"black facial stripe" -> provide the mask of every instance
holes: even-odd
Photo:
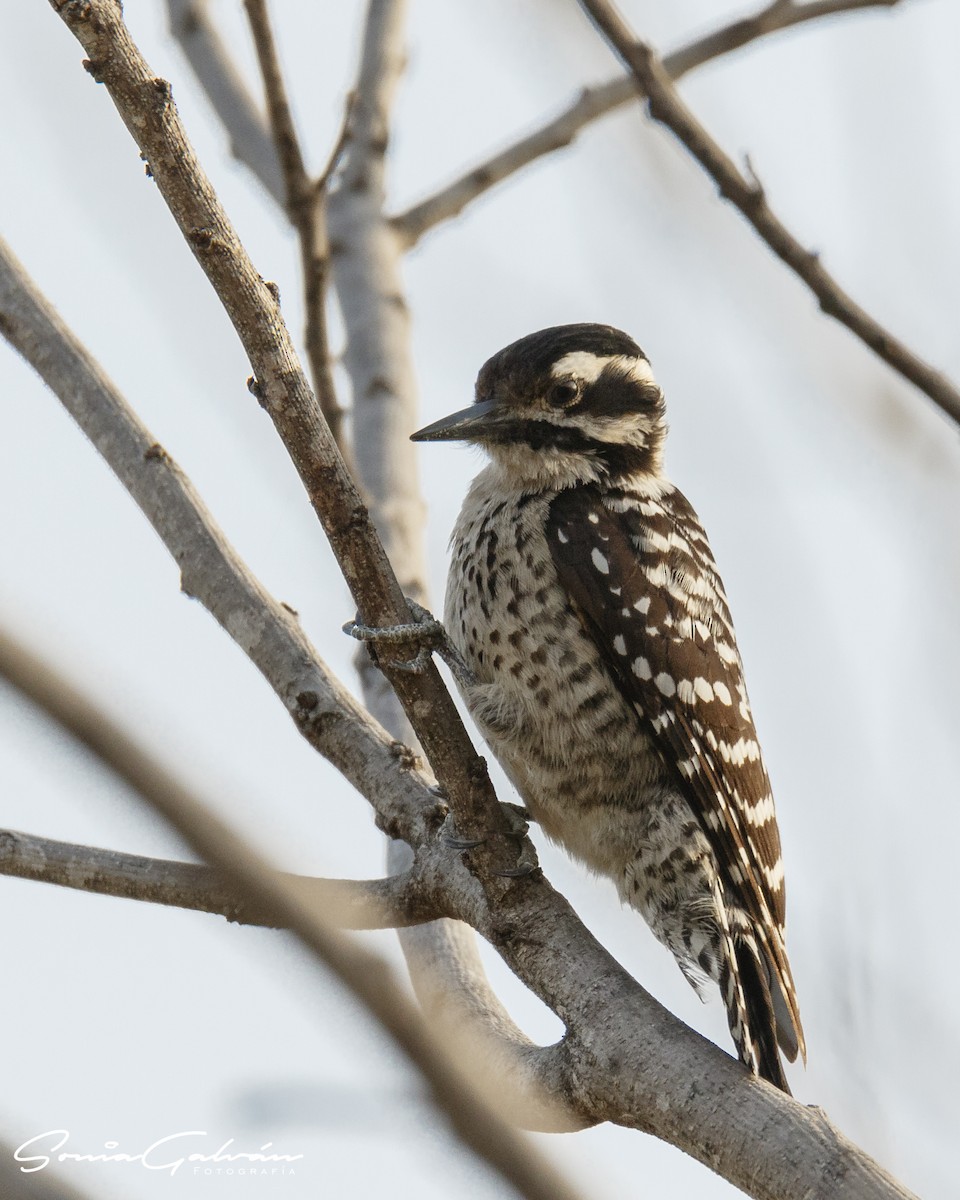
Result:
[[[663,410],[663,399],[659,387],[652,383],[644,383],[629,376],[627,371],[608,366],[595,382],[587,385],[579,401],[566,411],[572,414],[585,411],[592,417],[616,417],[643,412],[656,413]]]
[[[564,453],[576,453],[585,455],[602,467],[612,477],[632,474],[651,469],[654,455],[649,447],[607,442],[590,437],[575,427],[558,425],[545,421],[533,419],[519,419],[514,421],[500,423],[489,431],[492,440],[505,444],[522,444],[535,451],[551,449]]]

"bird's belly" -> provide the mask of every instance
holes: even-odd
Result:
[[[459,549],[452,564],[445,616],[447,631],[478,681],[462,691],[473,719],[543,831],[591,869],[612,879],[623,900],[640,911],[657,937],[673,951],[683,966],[715,974],[715,923],[712,916],[714,867],[709,845],[690,808],[654,747],[640,713],[624,698],[558,579],[542,532],[544,520],[536,502],[507,514],[495,528],[492,517],[504,507],[492,496],[489,508],[474,516],[453,538]]]
[[[455,578],[469,583],[450,588],[445,619],[451,637],[478,679],[477,685],[464,691],[464,698],[478,727],[544,832],[593,869],[618,879],[636,857],[644,810],[662,790],[664,770],[633,707],[629,705],[611,679],[597,649],[560,587],[544,544],[541,557],[536,534],[524,541],[521,528],[519,553],[533,555],[532,586],[519,585],[514,561],[502,554],[492,561],[477,553],[458,566]]]

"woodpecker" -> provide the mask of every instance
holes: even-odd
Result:
[[[789,1093],[780,1052],[791,1062],[806,1050],[784,938],[785,894],[779,835],[769,781],[759,747],[725,593],[705,534],[691,505],[662,472],[665,404],[646,355],[628,334],[599,323],[546,328],[514,342],[488,360],[479,373],[474,404],[413,434],[415,442],[466,441],[486,450],[491,461],[472,482],[453,532],[444,625],[467,670],[458,680],[467,708],[533,817],[549,837],[594,871],[612,878],[623,901],[638,910],[701,995],[708,979],[719,985],[738,1056],[751,1071]]]

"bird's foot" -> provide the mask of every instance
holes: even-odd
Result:
[[[519,851],[518,863],[515,867],[491,872],[495,875],[507,878],[521,878],[539,869],[534,852],[531,858],[532,845],[525,840],[529,829],[530,814],[527,809],[520,805],[504,803],[500,807],[506,817],[509,828],[502,835],[518,843]],[[453,850],[464,851],[476,848],[486,843],[494,834],[489,832],[478,838],[468,839],[457,837],[453,831],[452,815],[447,817],[451,832],[444,834],[444,844]]]
[[[407,597],[407,604],[414,618],[412,622],[383,627],[367,626],[355,620],[341,626],[344,632],[372,648],[406,646],[417,647],[417,652],[412,658],[388,664],[394,669],[416,674],[422,673],[428,665],[433,652],[437,652],[447,664],[461,689],[476,686],[476,678],[450,639],[443,625],[425,608]]]

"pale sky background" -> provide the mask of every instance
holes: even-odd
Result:
[[[953,944],[956,877],[960,448],[955,427],[817,308],[674,143],[632,107],[590,129],[576,146],[532,168],[425,241],[406,264],[424,423],[467,403],[478,365],[506,342],[542,326],[585,319],[619,324],[644,346],[668,395],[668,469],[702,514],[727,584],[762,742],[775,787],[787,862],[791,952],[810,1049],[810,1068],[790,1072],[795,1090],[929,1200],[955,1195],[960,1056],[954,1012],[960,981]],[[294,1177],[244,1183],[258,1197],[501,1197],[507,1193],[452,1142],[405,1067],[330,983],[278,934],[229,926],[222,920],[1,878],[4,1049],[0,1134],[13,1145],[50,1128],[70,1129],[70,1149],[96,1154],[111,1139],[130,1153],[179,1130],[305,1155]],[[244,383],[249,371],[232,330],[166,211],[108,97],[81,69],[82,50],[47,5],[34,0],[7,13],[0,76],[0,231],[204,497],[242,555],[275,595],[294,606],[326,659],[352,688],[351,645],[338,630],[353,609],[290,463]],[[177,571],[144,519],[50,394],[0,345],[0,620],[43,650],[291,870],[362,878],[381,872],[382,846],[367,805],[301,739],[261,677],[200,607],[179,595]],[[749,153],[773,206],[859,300],[931,362],[960,380],[959,8],[949,0],[905,0],[895,11],[858,14],[775,37],[687,77],[683,93],[731,154]],[[413,0],[409,70],[396,110],[391,192],[399,209],[617,69],[572,2]],[[180,857],[179,842],[43,721],[0,689],[0,825],[134,852]],[[168,78],[191,136],[261,274],[279,282],[290,327],[301,330],[296,244],[268,198],[225,150],[225,138],[166,30],[161,0],[127,0],[127,21],[155,71]],[[362,5],[273,4],[298,119],[314,165],[325,159],[353,73]],[[634,1196],[727,1197],[738,1193],[679,1152],[633,1132],[606,1127],[537,1141],[596,1200]],[[703,1007],[635,913],[540,840],[544,870],[618,959],[678,1015],[730,1049],[720,1003]],[[448,531],[477,458],[467,449],[428,447],[422,453],[434,605],[442,594]],[[106,1200],[232,1196],[238,1181],[103,1165],[71,1168],[67,1178]],[[693,0],[625,3],[633,27],[666,50],[750,8]],[[500,991],[533,1037],[555,1038],[559,1023],[492,961]],[[239,2],[215,4],[242,63],[253,66]],[[400,964],[392,933],[363,936]]]

